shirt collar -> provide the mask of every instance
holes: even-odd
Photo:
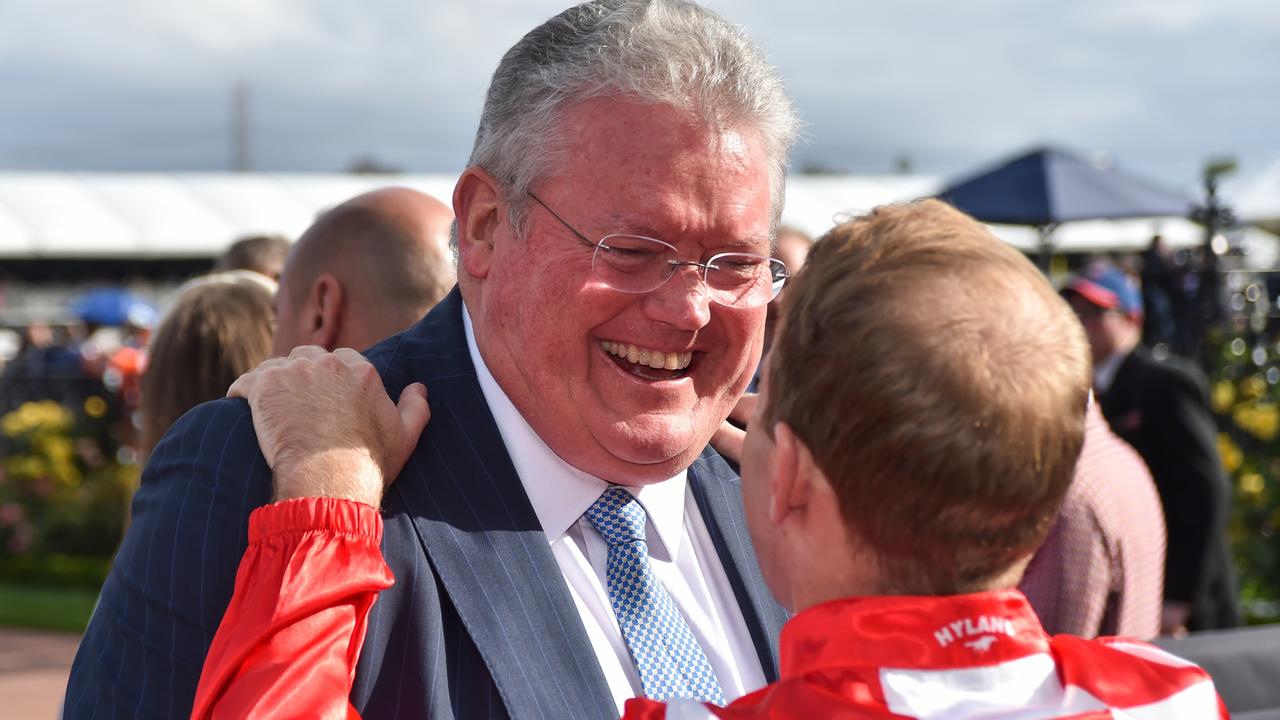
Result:
[[[470,355],[480,387],[523,487],[549,541],[555,541],[571,528],[610,484],[571,465],[555,454],[527,423],[488,369],[478,349],[469,312],[463,303],[464,330]],[[646,510],[650,527],[658,537],[648,536],[649,549],[673,559],[683,534],[687,479],[687,471],[682,471],[670,479],[638,487],[626,487]]]
[[[842,667],[869,666],[926,669],[942,669],[999,663],[1048,650],[1048,641],[1036,615],[1020,591],[1009,589],[964,595],[942,596],[886,596],[847,598],[820,604],[795,615],[783,628],[780,644],[781,675],[785,678]]]

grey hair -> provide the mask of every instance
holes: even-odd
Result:
[[[711,127],[757,130],[769,157],[773,218],[775,226],[782,209],[788,152],[800,125],[780,77],[745,33],[716,14],[688,0],[594,0],[567,9],[527,34],[505,54],[491,80],[468,165],[483,167],[501,183],[509,208],[509,220],[518,233],[523,233],[526,210],[526,193],[538,179],[557,170],[572,150],[558,120],[563,109],[593,98],[620,96],[689,111]]]

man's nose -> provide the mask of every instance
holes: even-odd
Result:
[[[710,320],[710,307],[712,303],[701,267],[692,263],[675,268],[672,275],[663,285],[649,293],[646,299],[646,312],[654,319],[668,324],[680,330],[695,331],[707,325]]]

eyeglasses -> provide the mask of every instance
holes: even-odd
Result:
[[[529,196],[586,245],[593,247],[592,275],[610,288],[626,293],[641,294],[655,290],[667,282],[680,267],[688,266],[699,270],[709,298],[720,305],[746,309],[765,305],[777,296],[789,275],[786,265],[778,259],[751,253],[728,252],[714,255],[705,262],[682,260],[676,247],[657,239],[631,234],[608,234],[596,242],[591,241],[532,193],[528,192]]]

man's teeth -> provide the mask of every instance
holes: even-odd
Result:
[[[665,353],[661,351],[638,348],[637,346],[610,341],[601,341],[601,347],[607,352],[615,356],[633,363],[647,366],[653,369],[682,370],[688,367],[692,358],[692,352],[672,353]]]

